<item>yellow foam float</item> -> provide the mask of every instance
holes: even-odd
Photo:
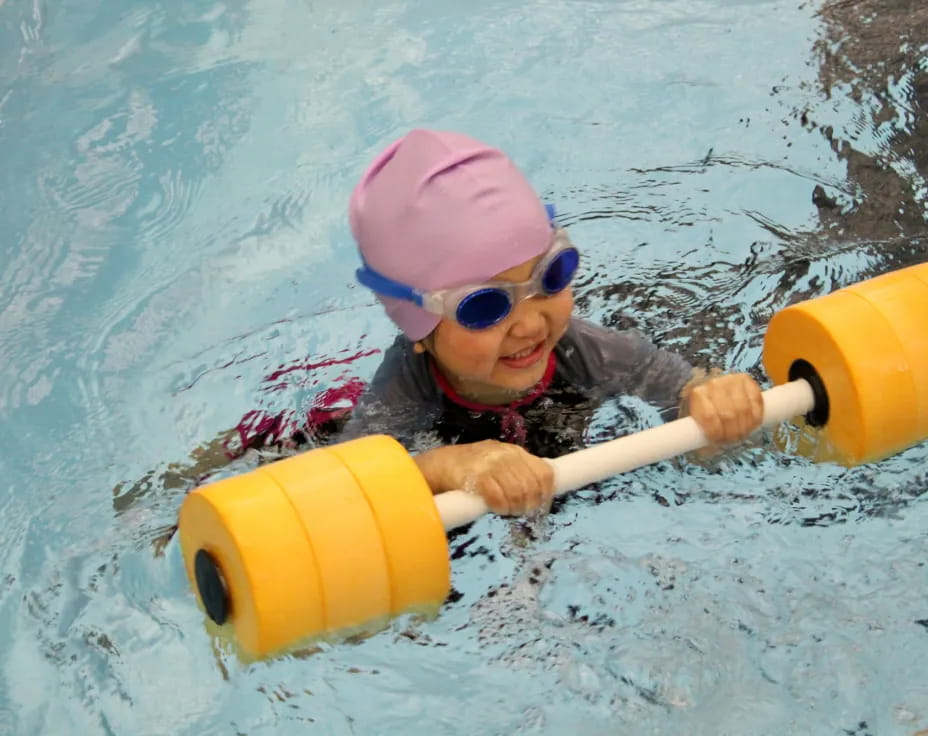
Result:
[[[230,625],[241,648],[251,657],[266,657],[308,638],[373,628],[405,611],[437,609],[450,591],[450,563],[445,531],[470,522],[488,511],[480,496],[456,491],[433,496],[411,457],[393,438],[372,436],[291,457],[190,492],[179,513],[180,542],[187,572],[199,601],[215,624]],[[765,427],[802,416],[822,431],[847,464],[874,461],[928,438],[928,263],[894,272],[782,310],[771,321],[766,334],[763,360],[775,387],[764,392]],[[708,441],[693,419],[685,418],[554,459],[555,493],[563,493],[643,465],[704,447]]]
[[[818,298],[788,307],[773,316],[765,335],[764,364],[768,376],[776,385],[800,378],[821,382],[825,392],[808,422],[823,427],[823,438],[840,453],[842,461],[851,466],[889,456],[928,436],[928,263],[883,275]]]
[[[413,460],[396,440],[386,436],[372,436],[337,446],[306,452],[203,487],[189,494],[180,508],[178,528],[188,576],[210,618],[217,624],[233,623],[235,638],[246,654],[257,658],[275,652],[305,637],[328,632],[346,632],[376,625],[379,621],[404,612],[437,608],[450,591],[450,564],[444,528],[431,492]]]

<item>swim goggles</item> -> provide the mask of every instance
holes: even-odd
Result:
[[[382,275],[366,264],[356,271],[356,277],[361,284],[382,295],[411,302],[430,313],[454,319],[464,328],[476,330],[488,328],[504,320],[517,302],[539,295],[552,296],[564,290],[572,281],[579,263],[579,253],[564,229],[554,229],[550,248],[533,270],[531,277],[526,281],[519,283],[496,281],[423,292]]]

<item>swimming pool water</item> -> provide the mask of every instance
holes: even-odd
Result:
[[[696,361],[756,372],[765,323],[785,304],[928,258],[925,148],[928,75],[925,11],[913,0],[822,3],[577,0],[444,2],[40,2],[0,0],[0,647],[0,734],[205,734],[356,733],[913,734],[928,729],[928,473],[924,443],[880,464],[849,470],[780,453],[769,436],[707,468],[665,462],[577,493],[535,526],[487,517],[452,539],[454,595],[435,622],[402,620],[371,639],[246,666],[210,639],[184,577],[176,542],[159,553],[155,541],[173,521],[184,490],[170,469],[254,408],[303,410],[320,391],[352,377],[369,378],[393,331],[369,296],[350,281],[356,262],[345,215],[348,194],[364,165],[389,141],[416,125],[460,130],[505,148],[558,211],[585,255],[577,296],[580,314],[607,324],[638,327]],[[654,420],[645,406],[621,401],[600,411],[591,435],[602,440]],[[284,374],[273,391],[264,377],[302,361],[319,367]]]

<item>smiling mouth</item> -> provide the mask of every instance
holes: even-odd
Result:
[[[504,356],[503,355],[504,359],[516,360],[527,357],[536,351],[539,347],[541,343],[539,343],[523,350],[509,355]]]
[[[541,341],[536,344],[523,350],[501,357],[500,361],[508,367],[519,369],[528,367],[534,364],[541,358],[544,351],[545,342]]]

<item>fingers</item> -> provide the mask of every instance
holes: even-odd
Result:
[[[742,383],[745,394],[748,407],[746,414],[747,425],[745,435],[749,434],[761,426],[764,416],[764,403],[761,389],[758,383],[745,374],[745,379]]]
[[[689,398],[689,413],[699,425],[708,440],[712,444],[722,444],[724,435],[724,424],[712,400],[706,384],[693,388]]]
[[[483,499],[489,509],[497,514],[504,515],[508,515],[516,513],[513,507],[513,500],[512,495],[507,492],[497,479],[492,476],[488,476],[480,479],[477,484],[476,490]]]
[[[689,397],[690,413],[700,426],[709,441],[714,444],[729,444],[743,439],[749,435],[761,424],[763,416],[763,400],[760,388],[754,380],[746,374],[732,374],[713,379],[693,389]]]
[[[553,467],[549,462],[523,451],[523,458],[524,464],[520,465],[520,471],[524,471],[522,477],[525,506],[523,512],[528,512],[543,509],[547,510],[550,506],[553,494],[553,482],[554,478]]]
[[[532,469],[535,476],[536,487],[538,491],[537,501],[532,508],[537,509],[549,510],[553,499],[554,491],[554,468],[548,461],[532,456],[533,461],[532,465]]]
[[[502,515],[518,515],[549,506],[553,492],[553,469],[549,463],[532,455],[518,446],[491,441],[474,444],[468,475],[471,480],[469,485],[483,498],[490,510]]]
[[[553,471],[547,463],[524,452],[525,457],[509,457],[506,466],[496,467],[482,475],[477,484],[478,491],[487,503],[488,507],[495,512],[504,515],[521,515],[550,505],[553,485]]]

